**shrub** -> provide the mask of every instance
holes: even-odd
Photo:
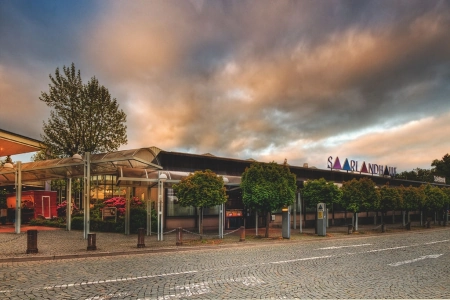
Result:
[[[62,203],[57,206],[57,213],[58,217],[66,217],[66,215],[67,201],[63,201]],[[72,214],[74,214],[78,213],[79,209],[78,208],[74,202],[72,202]]]

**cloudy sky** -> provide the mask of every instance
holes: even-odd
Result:
[[[109,89],[127,115],[128,144],[120,149],[156,146],[165,150],[199,154],[208,153],[225,157],[282,162],[286,158],[291,165],[309,164],[325,170],[329,156],[394,166],[400,171],[430,167],[431,161],[450,152],[450,1],[309,1],[166,1],[35,1],[1,0],[0,8],[0,128],[38,139],[42,133],[42,123],[49,118],[50,110],[39,98],[41,92],[48,92],[49,75],[73,62],[86,82],[94,75]]]

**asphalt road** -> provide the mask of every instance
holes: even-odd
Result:
[[[249,299],[262,298],[266,299],[355,298],[403,298],[414,299],[421,298],[450,299],[450,229],[440,230],[415,232],[344,239],[269,244],[241,245],[229,248],[192,250],[184,252],[160,253],[108,257],[10,263],[0,264],[0,299]]]

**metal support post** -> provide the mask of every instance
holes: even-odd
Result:
[[[151,204],[150,191],[150,187],[148,187],[147,190],[147,208],[146,206],[147,214],[147,235],[151,235],[151,215]]]
[[[91,180],[90,171],[90,152],[85,152],[84,163],[84,182],[83,189],[84,211],[84,239],[88,239],[88,237],[90,229],[90,178]]]
[[[66,197],[66,230],[69,231],[71,230],[71,223],[72,205],[72,201],[71,197],[72,191],[72,182],[71,178],[67,178]]]
[[[126,197],[125,202],[126,200],[125,217],[125,235],[129,235],[130,233],[130,203],[131,193],[131,189],[132,188],[128,187],[126,189]]]
[[[301,195],[302,194],[298,193],[298,197],[299,211],[299,232],[302,233],[302,208]]]
[[[21,212],[22,192],[22,180],[21,165],[21,161],[17,161],[16,166],[15,174],[16,192],[16,201],[15,222],[15,233],[20,234],[21,228]]]

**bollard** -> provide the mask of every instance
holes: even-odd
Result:
[[[406,230],[411,230],[411,222],[408,222],[406,225]]]
[[[181,246],[183,244],[182,237],[182,228],[180,227],[178,227],[176,233],[176,244],[177,246]]]
[[[352,234],[353,230],[353,225],[348,225],[348,234]]]
[[[27,249],[26,253],[28,254],[33,253],[38,253],[37,242],[37,230],[27,230]]]
[[[96,244],[96,234],[90,233],[88,235],[88,243],[87,250],[95,250],[97,249]]]
[[[386,227],[384,223],[382,223],[381,227],[381,231],[382,233],[386,232]]]
[[[241,226],[240,242],[245,241],[245,227],[243,226]]]
[[[143,228],[139,228],[138,231],[138,240],[137,247],[140,248],[144,248],[145,246],[145,229]]]

